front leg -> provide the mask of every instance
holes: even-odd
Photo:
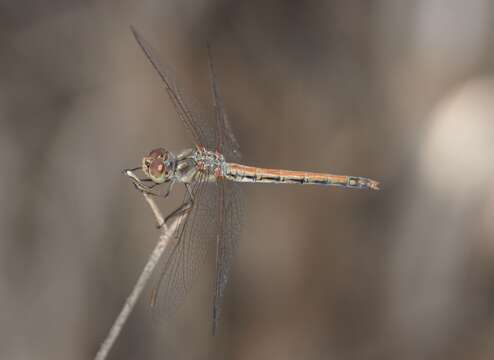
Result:
[[[136,176],[131,170],[124,170],[123,172],[126,176],[130,177],[133,184],[138,190],[146,193],[150,195],[164,198],[168,197],[174,184],[175,180],[167,180],[164,184],[168,186],[165,192],[161,193],[158,191],[153,190],[156,186],[161,184],[154,183],[150,185],[143,184],[144,182],[153,181],[149,179],[141,179]]]
[[[175,180],[169,180],[164,183],[161,183],[165,186],[167,186],[165,191],[163,192],[158,191],[160,190],[152,190],[157,186],[162,184],[154,183],[149,186],[141,183],[140,181],[138,184],[133,183],[138,189],[150,195],[156,196],[158,197],[167,198],[171,192],[172,189],[175,182]]]

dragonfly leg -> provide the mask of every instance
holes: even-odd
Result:
[[[167,189],[163,193],[155,192],[154,191],[150,192],[149,190],[151,190],[155,187],[162,184],[154,183],[150,186],[144,185],[146,188],[145,192],[146,191],[151,195],[153,195],[159,197],[167,198],[171,192],[172,189],[175,182],[175,180],[169,180],[164,183],[166,185],[168,185]]]
[[[147,185],[143,182],[148,182],[151,180],[149,179],[141,179],[136,176],[132,171],[136,169],[127,169],[123,171],[124,174],[131,178],[131,180],[135,188],[150,195],[157,196],[163,196],[163,195],[152,189],[159,184],[154,183],[151,185]],[[164,197],[168,196],[168,193],[167,193]]]
[[[144,182],[151,182],[154,181],[149,178],[139,178],[133,174],[134,172],[135,171],[142,170],[142,167],[137,167],[130,169],[126,169],[122,170],[122,173],[130,177],[135,181]],[[132,173],[132,175],[129,174]]]
[[[157,185],[155,184],[151,184],[153,185],[149,186],[145,184],[139,179],[134,179],[133,183],[136,188],[137,189],[150,195],[156,196],[160,196],[161,195],[157,192],[152,189]]]
[[[179,207],[173,211],[173,212],[166,216],[164,223],[167,223],[170,219],[188,212],[192,209],[194,201],[194,198],[190,189],[190,188],[189,184],[184,184],[189,195],[189,199],[186,201]]]
[[[175,180],[169,180],[171,181],[167,182],[168,186],[166,190],[162,195],[163,198],[167,198],[171,192],[175,183]],[[157,185],[159,184],[154,184]]]
[[[170,180],[166,182],[163,184],[168,186],[164,192],[160,192],[157,190],[152,190],[157,186],[162,184],[155,183],[148,185],[140,183],[136,184],[134,181],[134,185],[141,191],[143,191],[151,195],[164,198],[167,198],[171,192],[172,189],[175,182],[174,180]]]

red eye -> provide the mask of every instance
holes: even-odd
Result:
[[[157,178],[161,176],[165,172],[166,168],[166,167],[163,161],[159,159],[156,159],[152,161],[149,167],[149,171],[150,175]]]
[[[166,153],[167,155],[167,150],[166,150],[163,148],[156,148],[158,149],[154,149],[149,153],[149,157],[156,158],[165,158]]]

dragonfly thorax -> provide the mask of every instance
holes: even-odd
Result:
[[[164,178],[164,182],[169,180],[189,184],[199,181],[213,182],[224,175],[225,163],[223,155],[217,152],[207,150],[203,147],[197,147],[192,149],[187,149],[179,153],[173,157],[173,162],[170,166],[170,171]]]
[[[192,158],[196,166],[197,170],[207,173],[216,177],[222,176],[224,172],[225,161],[224,157],[221,153],[204,149],[198,149],[193,153]]]
[[[163,148],[158,148],[150,151],[148,156],[143,157],[142,162],[142,169],[145,175],[149,178],[156,183],[162,183],[167,181],[174,175],[177,161],[175,155],[169,151]]]

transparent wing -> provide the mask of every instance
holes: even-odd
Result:
[[[235,137],[228,119],[220,92],[213,65],[210,45],[208,43],[208,56],[210,73],[210,77],[214,110],[215,110],[216,126],[216,142],[217,150],[224,155],[227,161],[239,161],[241,158],[240,148],[238,142]]]
[[[193,184],[192,194],[195,200],[190,214],[182,220],[173,241],[163,254],[156,292],[156,307],[168,315],[172,315],[184,300],[206,257],[210,241],[216,241],[217,250],[216,259],[216,284],[213,314],[213,332],[216,327],[224,292],[229,276],[234,252],[239,239],[242,213],[242,200],[239,184],[221,180],[216,183],[205,182],[208,175],[204,174],[202,178]],[[198,111],[193,100],[185,96],[176,83],[172,70],[160,63],[153,49],[134,28],[131,29],[138,43],[164,83],[168,94],[179,116],[193,136],[196,143],[210,149],[216,149],[230,161],[239,161],[241,157],[238,143],[229,124],[217,82],[208,45],[208,51],[213,99],[216,121],[215,125],[206,114]],[[191,201],[187,193],[184,201]]]
[[[213,334],[215,333],[220,313],[225,289],[229,278],[234,254],[237,247],[240,236],[243,213],[243,199],[240,184],[228,181],[219,180],[218,185],[218,211],[219,209],[217,248],[216,265],[216,285],[214,302],[213,307]]]
[[[150,62],[157,72],[165,85],[168,94],[176,110],[179,117],[184,123],[192,135],[196,144],[201,145],[209,149],[214,149],[216,146],[216,136],[214,124],[212,123],[208,113],[199,111],[195,101],[187,96],[181,91],[176,82],[173,71],[167,66],[161,64],[154,50],[140,34],[131,26],[134,37]]]
[[[216,183],[205,182],[206,174],[200,180],[193,185],[192,193],[194,197],[194,204],[190,213],[184,219],[178,228],[173,243],[168,246],[161,259],[161,268],[155,289],[155,302],[154,307],[166,317],[173,315],[184,300],[194,281],[198,277],[200,269],[205,260],[211,241],[215,241],[217,236],[218,190]],[[190,196],[186,194],[185,202],[189,200]]]

